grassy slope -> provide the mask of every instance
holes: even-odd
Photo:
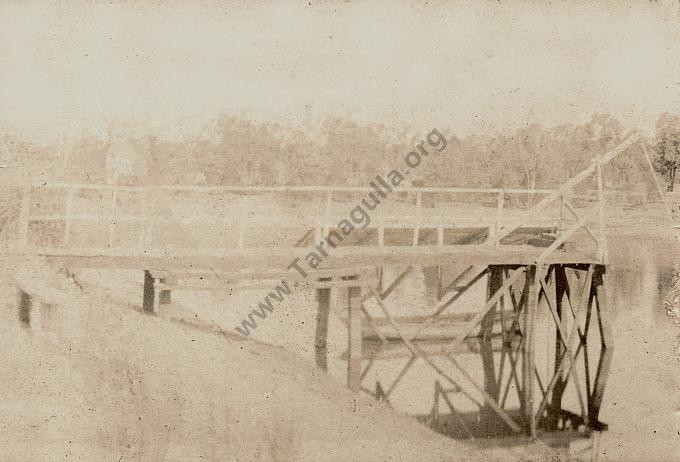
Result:
[[[83,295],[73,286],[54,276],[49,283],[67,291],[68,312],[54,315],[78,320],[78,330],[32,336],[21,330],[14,316],[12,300],[5,301],[2,319],[5,328],[0,345],[0,400],[3,404],[0,419],[2,460],[449,460],[463,460],[471,455],[464,446],[435,434],[417,423],[368,399],[348,392],[287,351],[251,342],[239,342],[106,303],[94,293]]]

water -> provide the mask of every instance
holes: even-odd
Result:
[[[668,267],[649,259],[639,268],[613,267],[610,272],[614,305],[617,313],[615,324],[615,351],[600,419],[609,424],[609,432],[605,433],[602,440],[602,449],[608,460],[680,460],[680,357],[672,352],[680,336],[680,331],[666,315],[663,306],[663,296],[668,288]]]
[[[680,331],[666,315],[662,301],[669,284],[669,262],[666,253],[641,251],[632,259],[628,254],[625,262],[618,258],[608,267],[606,278],[610,293],[610,302],[614,312],[614,355],[599,419],[610,426],[601,439],[601,451],[603,460],[680,460],[678,442],[680,438],[680,361],[673,353]],[[315,358],[313,349],[315,301],[312,292],[304,292],[293,297],[268,319],[261,322],[255,336],[261,340],[283,346],[312,362]],[[394,408],[409,415],[426,415],[431,411],[436,373],[419,359],[394,390],[390,400]],[[228,301],[218,296],[179,294],[175,299],[189,305],[230,330],[238,323],[247,307],[260,298],[259,292],[230,295]],[[335,292],[336,303],[332,311],[329,338],[329,373],[340,382],[345,382],[347,364],[341,357],[346,348],[346,331],[342,321],[346,316],[341,292]],[[373,389],[378,379],[386,390],[407,362],[407,357],[397,360],[382,361],[365,377],[364,386]],[[395,297],[405,306],[413,310],[424,305],[423,275],[416,272]],[[461,364],[470,370],[482,372],[479,354],[461,356]],[[484,297],[484,282],[463,303],[476,303]],[[537,364],[552,355],[549,343],[542,347],[539,342]],[[568,388],[565,397],[566,406],[577,412],[574,391]],[[462,400],[457,410],[463,412],[474,411],[477,407]],[[546,310],[539,322],[551,323]],[[545,370],[553,367],[546,359]],[[481,375],[476,374],[478,382],[483,383]],[[516,400],[511,390],[509,401]]]
[[[637,249],[636,255],[630,256],[631,245],[621,251],[621,244],[614,242],[610,249],[614,256],[614,263],[608,267],[607,276],[614,313],[614,354],[600,417],[610,428],[602,437],[601,448],[604,460],[680,460],[678,442],[680,438],[680,362],[673,352],[680,331],[666,315],[662,303],[662,298],[669,285],[668,242],[658,242],[647,248]],[[312,362],[315,358],[313,349],[315,301],[311,291],[303,291],[279,307],[268,319],[261,322],[255,335],[258,339],[283,346]],[[173,301],[190,309],[204,319],[208,319],[227,330],[232,330],[252,305],[264,295],[260,290],[231,294],[213,294],[182,292],[173,293]],[[418,361],[394,392],[390,400],[397,410],[413,415],[428,414],[432,405],[435,375],[427,365]],[[125,298],[125,302],[138,305],[141,301],[140,276],[137,272],[90,272],[82,271],[77,274],[83,284],[111,284],[112,297]],[[331,328],[329,334],[329,372],[337,381],[345,382],[346,362],[340,357],[346,346],[346,333],[343,323],[343,303],[338,299],[331,316]],[[424,305],[427,292],[423,286],[425,278],[417,271],[395,296],[407,309],[416,309]],[[403,359],[383,362],[367,376],[364,384],[372,389],[378,379],[386,388],[409,359]],[[483,282],[463,303],[477,303],[485,297]],[[463,366],[479,370],[479,355],[469,355],[461,360]],[[473,404],[459,407],[462,412],[475,410]],[[74,325],[71,321],[60,324]],[[336,300],[341,293],[335,292]]]

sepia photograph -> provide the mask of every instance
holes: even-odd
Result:
[[[674,0],[304,0],[0,0],[0,462],[84,461],[365,462],[678,462],[680,455],[680,3]]]

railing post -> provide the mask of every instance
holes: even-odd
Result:
[[[607,251],[606,232],[604,222],[604,188],[600,156],[596,156],[596,170],[598,189],[598,210],[599,232],[598,254],[601,262],[605,263],[607,256]]]
[[[325,208],[325,226],[322,232],[321,239],[327,238],[329,233],[332,226],[331,224],[332,206],[332,190],[328,189],[326,193]]]
[[[501,233],[501,225],[503,216],[504,208],[504,199],[505,193],[503,189],[501,189],[498,194],[497,207],[497,213],[495,227],[495,232],[493,238],[493,244],[500,244],[500,240],[498,237]]]
[[[413,246],[418,246],[419,238],[420,225],[422,204],[422,191],[417,189],[416,194],[416,223],[414,228],[413,237]]]
[[[560,194],[559,199],[559,212],[558,210],[559,215],[558,220],[557,233],[556,238],[558,238],[566,231],[565,216],[565,201],[564,194]],[[564,250],[567,250],[567,243],[565,242],[562,246]]]

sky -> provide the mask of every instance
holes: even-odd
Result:
[[[610,112],[628,126],[651,131],[660,112],[680,109],[680,10],[677,3],[623,2],[463,2],[387,1],[339,2],[87,1],[53,2],[0,0],[0,127],[37,140],[71,140],[86,134],[101,134],[112,126],[141,133],[149,132],[173,139],[197,135],[221,115],[236,115],[315,131],[328,117],[348,117],[358,121],[427,131],[435,126],[462,135],[485,131],[508,131],[534,122],[549,126],[586,120],[595,112]]]

